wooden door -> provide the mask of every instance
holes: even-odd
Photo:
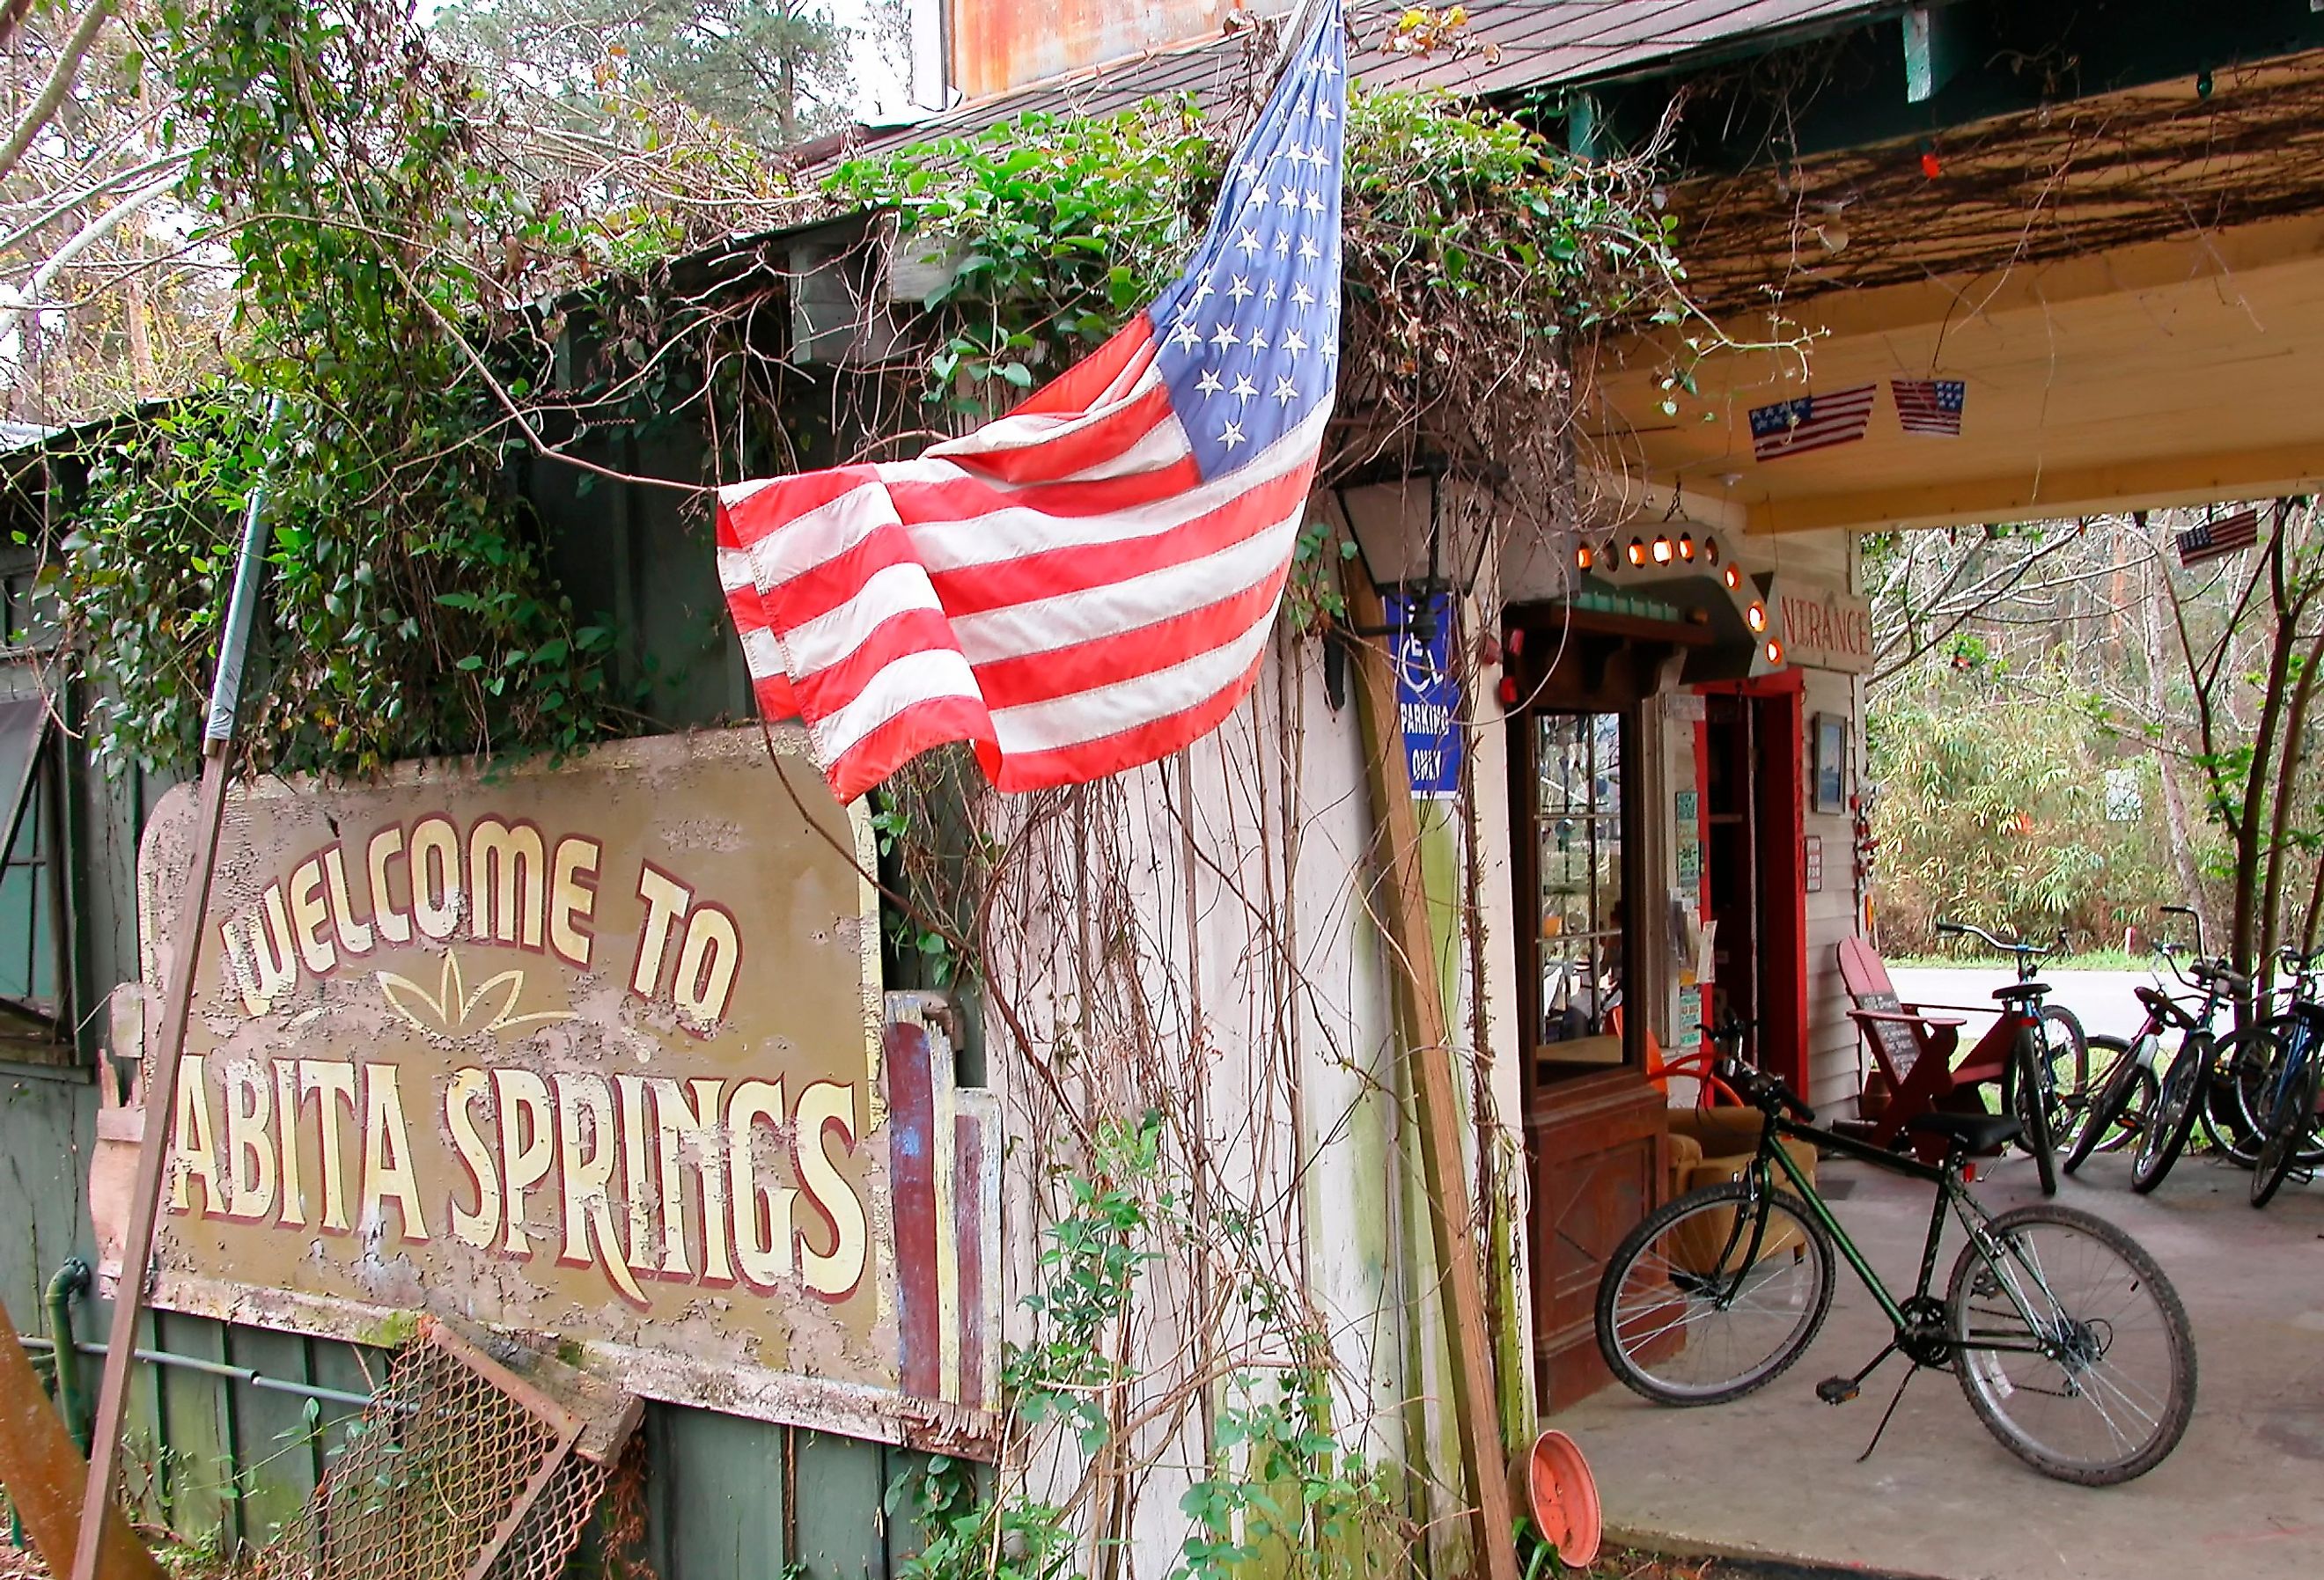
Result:
[[[1605,1266],[1622,1238],[1665,1197],[1668,1178],[1666,1099],[1633,1071],[1618,1069],[1540,1086],[1527,1116],[1526,1139],[1532,1185],[1529,1254],[1533,1275],[1534,1328],[1539,1408],[1559,1410],[1610,1381],[1593,1334],[1596,1291]]]

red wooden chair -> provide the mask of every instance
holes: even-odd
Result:
[[[1920,1006],[1901,1003],[1881,956],[1861,939],[1849,938],[1838,944],[1838,966],[1855,1006],[1850,1010],[1879,1068],[1891,1085],[1891,1096],[1882,1113],[1868,1122],[1868,1139],[1876,1145],[1894,1147],[1913,1116],[1937,1110],[1985,1112],[1976,1086],[2002,1079],[2007,1055],[1975,1049],[1959,1067],[1954,1064],[1962,1017],[1929,1014]]]

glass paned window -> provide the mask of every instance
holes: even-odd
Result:
[[[1548,1044],[1608,1033],[1607,1013],[1619,1004],[1622,986],[1623,868],[1621,718],[1616,714],[1538,715],[1535,721],[1535,836],[1537,851],[1540,983],[1538,1042]]]

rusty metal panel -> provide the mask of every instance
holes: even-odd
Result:
[[[1220,33],[1229,13],[1241,8],[1224,0],[1194,0],[1158,5],[1126,3],[1122,0],[952,0],[949,23],[954,85],[971,100],[1155,49]]]
[[[760,731],[625,742],[567,762],[496,772],[413,763],[376,787],[260,781],[230,799],[175,1114],[153,1116],[171,1146],[154,1303],[162,1307],[361,1342],[392,1343],[423,1310],[557,1337],[638,1393],[778,1421],[972,1453],[990,1435],[991,1409],[963,1407],[959,1363],[931,1369],[907,1350],[896,1244],[898,1129],[890,1117],[869,822],[835,802],[792,733],[774,761]],[[173,792],[150,824],[139,864],[149,983],[164,970],[171,900],[188,863],[191,799]],[[915,1180],[904,1210],[928,1235],[956,1235],[950,1179]],[[927,1123],[952,1123],[954,1094],[920,1085]],[[913,1266],[941,1277],[958,1259],[918,1257]],[[960,1292],[914,1289],[913,1299],[958,1303]]]

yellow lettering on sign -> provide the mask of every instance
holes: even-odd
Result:
[[[526,822],[512,824],[487,816],[475,820],[469,836],[466,882],[471,899],[471,935],[478,941],[517,945],[538,951],[542,946],[547,878],[543,842],[539,829]]]
[[[298,1083],[298,1060],[282,1060],[272,1065],[275,1112],[278,1117],[279,1164],[281,1193],[280,1224],[286,1226],[305,1226],[307,1220],[298,1138],[298,1123],[300,1109]]]
[[[596,898],[595,880],[602,857],[602,846],[597,841],[581,836],[569,836],[558,842],[551,864],[551,882],[548,919],[549,946],[556,954],[583,971],[590,967],[595,936],[589,926]]]
[[[274,1208],[278,1159],[270,1132],[273,1118],[273,1086],[267,1072],[240,1060],[225,1068],[226,1163],[226,1180],[229,1215],[254,1220],[267,1216]]]
[[[401,1095],[398,1067],[389,1063],[366,1063],[364,1067],[364,1115],[360,1224],[365,1233],[384,1236],[383,1209],[386,1197],[395,1198],[401,1216],[402,1240],[422,1243],[429,1238],[412,1165],[409,1134]]]
[[[684,917],[692,901],[692,891],[649,863],[642,864],[636,893],[646,907],[631,984],[632,993],[642,999],[651,1000],[659,991],[673,922]]]
[[[412,936],[410,918],[394,904],[389,864],[404,854],[404,836],[401,826],[391,826],[375,832],[366,848],[366,866],[369,878],[374,922],[380,937],[392,946],[408,943]]]
[[[412,828],[409,864],[413,915],[421,935],[435,942],[449,941],[456,929],[462,899],[459,879],[460,845],[456,828],[450,819],[438,814],[420,818]]]
[[[373,929],[368,923],[355,917],[342,846],[335,845],[326,849],[323,858],[332,923],[341,947],[348,954],[357,956],[368,954],[374,946]]]
[[[504,1173],[506,1224],[503,1250],[528,1259],[532,1251],[526,1231],[526,1193],[545,1178],[552,1166],[554,1141],[552,1109],[549,1089],[541,1076],[529,1070],[501,1068],[492,1072],[499,1118],[500,1158]]]
[[[337,966],[337,948],[326,929],[328,915],[324,895],[324,871],[319,856],[300,863],[290,874],[290,913],[291,935],[307,970],[317,976],[327,975]]]
[[[781,1126],[785,1117],[784,1084],[752,1079],[737,1083],[726,1110],[727,1147],[730,1169],[729,1194],[734,1215],[734,1253],[744,1280],[756,1289],[768,1290],[795,1273],[793,1206],[799,1191],[794,1186],[773,1186],[760,1180],[756,1165],[757,1127],[762,1121],[770,1131]]]
[[[171,1205],[174,1212],[197,1212],[198,1215],[226,1209],[219,1187],[215,1139],[206,1075],[206,1055],[189,1054],[182,1056],[172,1127],[171,1178]],[[191,1206],[191,1184],[198,1178],[203,1184],[203,1206],[198,1209]]]
[[[740,940],[733,917],[723,907],[706,902],[689,912],[672,993],[679,1017],[688,1030],[706,1036],[724,1017],[734,986],[740,957]]]
[[[471,1112],[474,1103],[486,1092],[486,1072],[473,1066],[455,1071],[446,1095],[446,1117],[453,1141],[476,1193],[476,1206],[473,1212],[462,1208],[456,1199],[450,1204],[450,1221],[454,1236],[475,1248],[488,1248],[501,1230],[503,1207],[498,1171],[485,1141]]]
[[[686,1229],[686,1174],[689,1169],[696,1178],[703,1208],[705,1261],[701,1276],[706,1281],[727,1283],[733,1281],[726,1199],[726,1169],[720,1135],[724,1079],[697,1076],[686,1082],[692,1100],[681,1095],[677,1080],[658,1077],[651,1081],[659,1149],[663,1244],[661,1270],[666,1276],[688,1277],[693,1273]]]
[[[323,1202],[320,1227],[341,1234],[349,1230],[339,1118],[342,1104],[352,1117],[356,1104],[356,1074],[352,1061],[300,1060],[300,1079],[302,1099],[310,1093],[318,1097]]]
[[[630,1301],[642,1307],[647,1302],[621,1252],[613,1220],[608,1189],[617,1159],[613,1095],[603,1076],[558,1073],[555,1077],[558,1125],[558,1164],[564,1204],[564,1237],[558,1260],[562,1264],[585,1266],[601,1261],[606,1275]]]
[[[868,1234],[863,1206],[826,1149],[835,1131],[843,1151],[852,1154],[856,1139],[853,1088],[828,1080],[809,1086],[800,1095],[796,1118],[796,1148],[801,1186],[833,1229],[833,1244],[829,1252],[818,1252],[800,1234],[800,1264],[807,1287],[827,1300],[840,1301],[854,1292],[868,1257]]]

